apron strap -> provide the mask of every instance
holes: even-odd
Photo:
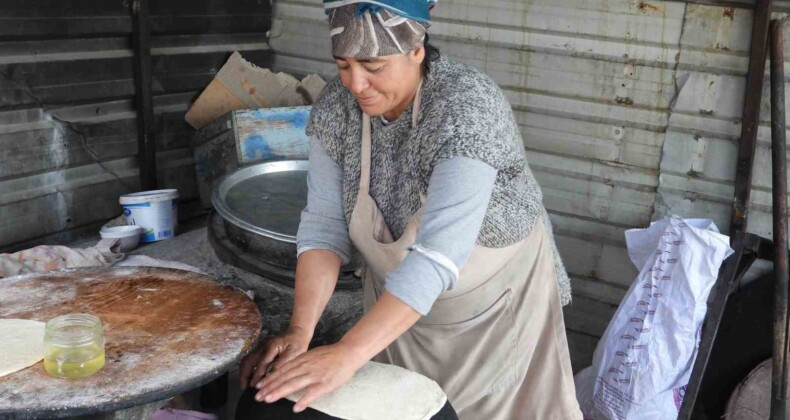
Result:
[[[421,93],[423,81],[421,80],[418,86],[417,90],[413,104],[411,127],[412,129],[416,128],[418,120],[420,110],[421,102]]]
[[[371,152],[371,129],[370,116],[363,112],[362,131],[361,160],[360,182],[359,189],[359,194],[366,195],[369,193],[370,174]]]
[[[362,131],[361,160],[359,194],[369,194],[370,176],[371,154],[371,127],[370,116],[363,112]],[[413,104],[412,119],[411,123],[412,129],[416,127],[420,110],[421,102],[422,79],[418,86]]]

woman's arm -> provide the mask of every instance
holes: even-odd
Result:
[[[409,306],[391,294],[385,291],[379,299],[356,325],[345,334],[339,343],[355,351],[353,352],[366,362],[382,351],[419,320],[421,315]]]
[[[248,385],[257,383],[266,373],[270,365],[276,368],[306,351],[314,333],[315,328],[334,290],[341,265],[349,260],[351,246],[343,210],[342,191],[342,168],[326,154],[321,143],[313,137],[310,152],[310,167],[307,178],[308,192],[307,206],[302,213],[297,238],[297,264],[295,276],[295,290],[294,305],[290,326],[284,334],[269,339],[261,349],[255,351],[245,358],[241,365],[240,378],[242,390]]]
[[[309,332],[311,339],[315,328],[333,292],[337,282],[341,261],[340,257],[332,251],[321,249],[314,249],[305,252],[298,257],[295,279],[295,294],[293,311],[290,323],[290,328],[303,330]]]

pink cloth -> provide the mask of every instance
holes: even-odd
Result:
[[[217,416],[213,414],[194,411],[183,410],[167,408],[163,408],[155,412],[152,417],[152,420],[217,420]]]

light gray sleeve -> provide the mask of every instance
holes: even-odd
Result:
[[[343,264],[350,262],[351,242],[344,214],[342,183],[342,168],[328,156],[320,141],[315,138],[311,138],[309,160],[310,166],[307,177],[308,193],[307,205],[301,214],[301,219],[297,234],[297,256],[308,250],[317,249],[324,249],[332,251],[341,257]]]
[[[385,289],[421,314],[426,315],[440,294],[455,287],[458,279],[458,271],[466,262],[471,254],[484,219],[498,171],[487,164],[475,159],[463,157],[455,157],[437,164],[430,179],[415,243],[402,263],[387,276]]]

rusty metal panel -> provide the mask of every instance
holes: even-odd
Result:
[[[677,78],[679,88],[667,129],[656,208],[657,215],[679,212],[694,215],[704,214],[714,219],[725,232],[729,224],[733,194],[738,141],[748,59],[752,11],[700,5],[688,5],[687,28],[683,35]],[[772,236],[771,200],[770,105],[766,76],[760,109],[760,124],[758,129],[748,231],[766,237]]]

